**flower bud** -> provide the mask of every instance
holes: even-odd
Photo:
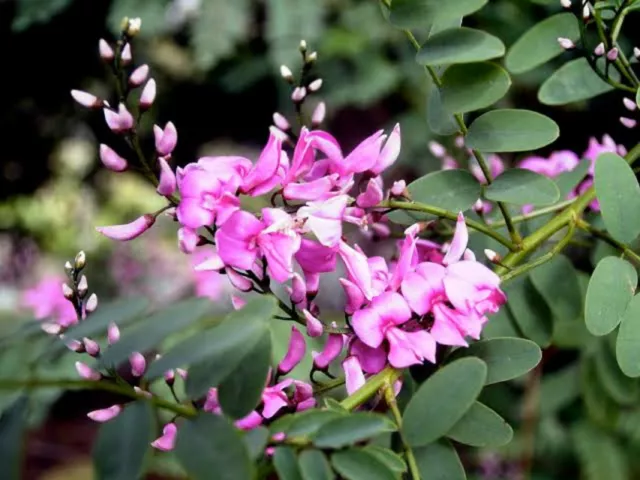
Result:
[[[107,41],[103,39],[99,39],[99,52],[100,56],[105,62],[110,63],[115,57],[114,51]]]
[[[78,283],[77,287],[77,291],[78,295],[81,299],[85,297],[88,291],[88,283],[87,279],[85,275],[82,275]]]
[[[71,95],[76,102],[81,105],[87,108],[91,108],[96,109],[103,107],[103,101],[94,95],[84,91],[80,90],[71,90]]]
[[[69,276],[71,276],[74,272],[74,266],[70,263],[72,262],[67,261],[64,265],[65,273]]]
[[[96,381],[101,379],[101,374],[90,367],[84,363],[78,361],[75,363],[75,367],[80,377],[86,380],[92,380]]]
[[[132,60],[132,56],[131,47],[129,43],[126,43],[122,49],[120,56],[121,61],[123,65],[128,65]]]
[[[637,107],[637,105],[634,100],[626,97],[624,98],[623,99],[623,104],[626,109],[630,111],[635,111]]]
[[[309,92],[314,92],[318,91],[321,87],[323,83],[323,79],[319,78],[309,83],[308,88]]]
[[[303,312],[306,321],[307,333],[310,337],[317,337],[322,335],[323,331],[323,326],[319,319],[312,315],[308,310],[304,309]]]
[[[374,180],[376,179],[370,179],[364,192],[358,195],[356,202],[357,205],[362,208],[367,208],[372,207],[379,204],[383,200],[384,195],[379,183]]]
[[[163,376],[165,381],[167,385],[172,386],[174,384],[175,380],[175,374],[174,370],[169,370],[165,372]]]
[[[307,44],[306,40],[302,39],[300,42],[299,47],[300,52],[305,53],[307,50]]]
[[[344,346],[344,336],[341,334],[330,334],[321,353],[313,352],[312,353],[314,365],[317,369],[323,370],[327,368],[331,362],[335,360],[340,354]]]
[[[108,327],[107,332],[107,340],[109,345],[113,345],[119,341],[120,337],[120,331],[118,325],[113,322],[111,322]]]
[[[594,55],[599,56],[600,56],[604,55],[605,51],[605,48],[604,43],[600,42],[596,47],[594,50]]]
[[[148,65],[144,64],[134,70],[131,74],[129,78],[129,85],[133,87],[137,87],[143,84],[147,79],[149,73],[149,69]]]
[[[62,328],[59,324],[55,323],[45,322],[40,324],[40,326],[42,330],[46,333],[50,335],[57,335],[61,333]]]
[[[162,436],[152,442],[151,445],[154,448],[161,451],[170,451],[174,449],[176,439],[177,431],[177,426],[173,423],[169,423],[164,426]]]
[[[312,114],[311,118],[312,126],[317,128],[324,120],[326,112],[326,107],[324,102],[319,102],[316,106]]]
[[[153,394],[152,393],[137,386],[134,386],[133,389],[135,393],[146,398],[152,398]]]
[[[430,141],[428,145],[428,147],[433,156],[437,158],[441,158],[445,156],[447,152],[443,145],[442,145],[438,142],[434,141]]]
[[[146,214],[139,217],[139,218],[128,224],[106,226],[102,227],[96,227],[96,230],[103,235],[111,239],[121,241],[128,241],[138,237],[149,229],[155,222],[155,216],[150,214]]]
[[[292,326],[290,339],[288,349],[282,361],[278,365],[278,372],[281,374],[287,374],[297,366],[301,361],[303,359],[306,352],[306,345],[305,338],[295,326]]]
[[[164,130],[155,124],[153,127],[156,151],[160,156],[165,157],[171,154],[175,148],[177,143],[177,131],[175,126],[171,121],[166,123]]]
[[[351,395],[365,384],[365,378],[359,361],[356,356],[349,356],[341,363],[345,373],[345,384],[348,395]]]
[[[160,175],[159,182],[157,188],[157,192],[161,195],[165,196],[169,196],[173,194],[177,187],[177,182],[175,174],[164,157],[159,157],[158,161],[160,168]]]
[[[492,263],[500,262],[501,258],[496,252],[490,249],[484,249],[484,254],[488,260]]]
[[[314,51],[305,56],[305,62],[309,64],[314,63],[316,60],[317,62],[317,52]]]
[[[640,59],[640,48],[636,47],[634,47],[633,50],[633,54],[636,59]]]
[[[637,121],[633,119],[625,117],[620,117],[619,119],[621,124],[627,128],[631,129],[635,127],[637,123]]]
[[[292,83],[294,79],[291,70],[285,65],[281,65],[280,68],[280,74],[283,79],[290,83]]]
[[[139,101],[140,110],[144,111],[148,110],[152,105],[155,99],[156,95],[156,81],[152,78],[148,80],[148,81],[142,91]]]
[[[98,303],[98,299],[97,295],[94,293],[90,295],[85,304],[85,309],[86,313],[92,313],[97,309]]]
[[[617,60],[619,52],[618,48],[616,47],[613,48],[607,52],[606,56],[608,60],[613,62]]]
[[[85,350],[84,344],[81,342],[75,339],[70,339],[66,341],[65,340],[65,344],[69,350],[70,350],[77,353],[83,353]]]
[[[292,280],[292,284],[291,293],[290,297],[292,302],[297,305],[305,301],[307,292],[305,283],[302,277],[298,273],[294,273]]]
[[[84,337],[82,342],[84,346],[85,351],[90,355],[93,357],[97,357],[99,355],[100,351],[100,347],[98,343],[93,340],[86,337]]]
[[[137,18],[129,19],[127,23],[127,26],[125,32],[129,37],[133,37],[137,35],[140,31],[141,27],[141,20],[138,16]]]
[[[566,50],[572,49],[576,46],[575,45],[572,40],[562,37],[558,37],[557,40],[559,44],[562,48]]]
[[[275,126],[282,131],[286,131],[290,128],[290,124],[284,116],[277,112],[276,111],[273,115],[273,121]]]
[[[81,270],[85,267],[86,263],[86,255],[84,251],[79,251],[76,255],[74,259],[74,266],[76,270]]]
[[[120,133],[129,130],[133,127],[134,123],[133,117],[124,104],[120,102],[117,112],[110,108],[104,108],[104,112],[105,120],[109,128],[115,133]]]
[[[393,196],[399,196],[397,197],[403,196],[405,195],[406,187],[406,183],[404,180],[400,180],[394,182],[390,191]]]
[[[193,253],[198,245],[199,239],[200,238],[196,231],[192,229],[186,227],[182,227],[177,231],[178,243],[179,249],[184,253],[189,254]]]
[[[113,405],[111,407],[99,410],[92,411],[87,414],[88,417],[93,420],[100,423],[108,421],[114,418],[119,415],[122,410],[122,405]]]
[[[247,278],[241,275],[236,271],[232,268],[227,268],[226,272],[230,282],[235,288],[241,291],[246,292],[251,291],[253,287],[253,282]]]
[[[292,100],[296,103],[301,103],[304,99],[306,96],[307,92],[305,87],[296,87],[293,91],[291,97]]]
[[[63,295],[67,300],[71,300],[74,298],[75,294],[74,290],[67,284],[63,282],[62,287],[62,291]]]
[[[588,3],[585,3],[585,4],[583,8],[582,13],[583,20],[588,20],[591,14],[590,7]]]
[[[246,304],[247,303],[245,299],[239,296],[235,295],[231,295],[231,300],[232,306],[234,310],[241,310]]]
[[[133,377],[139,377],[143,376],[146,369],[146,361],[143,355],[139,352],[134,352],[130,355],[129,360]]]
[[[567,9],[571,8],[571,4],[572,4],[571,0],[560,0],[561,5],[562,7]]]
[[[128,168],[128,164],[127,160],[120,156],[115,151],[105,144],[101,144],[99,148],[99,153],[100,159],[104,166],[109,169],[116,172],[122,172]]]

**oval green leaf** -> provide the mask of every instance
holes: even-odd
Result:
[[[507,170],[495,179],[494,182],[486,187],[484,194],[486,198],[493,201],[497,201],[519,205],[547,206],[557,202],[560,196],[558,188],[552,180],[540,174],[526,169],[513,168]]]
[[[524,276],[515,279],[504,285],[503,289],[508,299],[506,306],[508,310],[511,314],[517,326],[524,336],[530,339],[542,347],[548,346],[551,340],[553,329],[553,321],[552,314],[547,304],[531,282],[528,276]]]
[[[462,417],[473,404],[485,383],[487,372],[487,364],[476,358],[464,358],[455,361],[440,369],[421,385],[409,402],[404,412],[403,419],[403,433],[408,444],[412,446],[423,446],[445,435]]]
[[[152,441],[155,436],[153,418],[153,410],[147,401],[138,401],[125,406],[122,412],[114,419],[101,425],[93,451],[94,464],[98,480],[128,480],[140,478],[143,472],[144,463]]]
[[[386,417],[382,415],[368,412],[358,412],[348,415],[344,415],[329,422],[322,426],[312,438],[313,444],[321,448],[341,448],[355,443],[360,441],[369,439],[382,433],[389,432],[396,430],[395,425]]]
[[[505,48],[500,39],[483,31],[464,27],[448,29],[431,36],[422,46],[416,56],[416,60],[419,64],[429,66],[458,63],[469,63],[482,61],[500,57],[504,54]]]
[[[544,81],[538,92],[538,100],[542,103],[548,105],[563,105],[575,102],[586,100],[596,96],[613,90],[613,87],[601,79],[591,68],[585,58],[578,58],[565,64]]]
[[[279,480],[303,480],[294,450],[288,446],[282,446],[276,448],[273,458],[274,466]]]
[[[330,465],[325,455],[320,450],[304,450],[298,457],[299,468],[303,480],[331,480],[335,478]]]
[[[276,433],[281,430],[288,436],[293,437],[300,436],[313,437],[323,426],[332,421],[345,416],[347,412],[344,413],[332,410],[315,410],[311,409],[291,416],[290,420],[287,421],[286,425],[279,426],[277,421],[272,426],[272,432]]]
[[[628,305],[622,319],[618,333],[616,345],[616,357],[621,370],[626,375],[630,377],[640,377],[640,295],[636,295]]]
[[[583,309],[583,294],[580,287],[577,271],[570,260],[564,255],[557,255],[550,261],[532,270],[530,276],[532,284],[544,299],[557,321],[571,321],[581,316]],[[563,282],[557,282],[560,277]]]
[[[614,353],[610,347],[609,342],[605,339],[600,344],[595,356],[594,366],[596,374],[604,390],[611,398],[621,405],[633,405],[637,404],[640,393],[640,384],[635,379],[627,377],[620,369],[615,359]]]
[[[539,113],[527,110],[515,109],[502,109],[488,112],[482,115],[471,123],[466,139],[466,145],[470,148],[486,152],[514,152],[534,150],[552,143],[559,135],[559,127],[553,120]]]
[[[397,478],[395,473],[383,462],[379,460],[376,456],[363,449],[357,449],[355,448],[336,452],[331,457],[331,462],[335,470],[346,480],[394,480]]]
[[[454,447],[447,441],[443,439],[425,446],[414,449],[414,454],[419,471],[422,479],[437,480],[466,480],[466,476],[465,471]]]
[[[440,0],[394,0],[391,4],[389,21],[394,25],[401,28],[411,28],[424,27],[433,23],[454,19],[468,15],[480,9],[486,4],[488,0],[457,0],[454,2],[443,2]]]
[[[402,457],[395,452],[387,448],[377,445],[368,445],[362,448],[365,451],[372,454],[385,464],[392,470],[399,473],[406,472],[408,467]]]
[[[627,243],[633,241],[640,233],[640,187],[633,171],[627,162],[617,154],[611,153],[605,153],[598,156],[595,167],[594,182],[597,197],[599,201],[604,224],[611,235],[618,240]]]
[[[503,68],[496,64],[487,62],[480,63],[458,64],[448,67],[441,78],[442,85],[441,90],[442,105],[446,111],[453,113],[463,113],[480,109],[490,106],[502,98],[507,92],[511,84],[511,80],[508,74]]]
[[[413,201],[433,206],[454,212],[465,211],[471,208],[481,196],[482,188],[480,184],[472,174],[465,170],[455,169],[433,172],[418,179],[408,185],[408,190]]]
[[[445,136],[457,132],[459,128],[452,114],[444,109],[440,90],[436,87],[432,86],[429,93],[427,103],[427,123],[431,131],[436,134]]]
[[[265,427],[261,426],[252,429],[245,432],[243,438],[244,441],[250,456],[254,461],[262,457],[270,437],[269,430]]]
[[[566,12],[554,15],[536,24],[521,36],[510,48],[505,58],[505,66],[510,72],[517,74],[526,72],[547,62],[565,51],[558,43],[558,37],[568,38],[575,42],[580,36],[578,23],[575,16],[571,13]]]
[[[505,445],[510,442],[513,437],[513,431],[511,427],[503,418],[490,408],[481,403],[476,401],[472,406],[447,434],[447,437],[459,443],[476,447],[497,447]]]
[[[560,192],[560,199],[565,199],[574,190],[587,174],[590,164],[589,160],[583,160],[572,170],[567,172],[563,172],[553,179],[557,186]]]
[[[608,334],[616,328],[622,319],[626,309],[633,297],[637,286],[638,278],[635,268],[625,260],[615,257],[606,257],[598,263],[589,281],[585,303],[585,320],[587,329],[594,335],[600,336]]]
[[[210,480],[214,471],[218,480],[232,480],[253,478],[254,466],[250,458],[249,452],[238,430],[224,417],[219,415],[202,414],[192,419],[188,419],[179,426],[174,453],[191,478],[195,480]]]
[[[477,357],[486,363],[487,369],[486,385],[507,381],[521,376],[533,369],[541,361],[542,353],[540,347],[535,343],[527,339],[506,337],[497,337],[486,340],[482,340],[474,343],[467,348],[458,348],[451,356],[452,360],[464,357]]]

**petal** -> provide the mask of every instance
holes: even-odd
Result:
[[[358,358],[354,356],[350,356],[345,359],[342,364],[345,374],[345,382],[348,395],[351,395],[365,384],[365,377],[359,362]]]
[[[371,374],[379,373],[387,364],[387,354],[383,347],[372,348],[356,338],[352,343],[350,349],[350,355],[354,355],[358,358],[364,372]]]
[[[459,212],[456,224],[455,232],[450,246],[443,260],[443,265],[448,265],[459,261],[467,247],[469,237],[467,228],[463,214]]]
[[[369,307],[355,312],[352,317],[352,325],[355,333],[360,340],[365,344],[371,347],[376,348],[380,346],[384,340],[383,325],[384,327],[383,320],[374,308]]]
[[[284,357],[278,366],[279,373],[286,374],[295,368],[301,361],[303,359],[306,352],[306,342],[304,337],[296,327],[292,326],[291,334],[288,349]]]
[[[433,307],[434,318],[434,322],[429,332],[436,342],[440,344],[454,346],[466,346],[468,345],[459,329],[450,317],[450,313],[448,308],[440,303],[438,303]]]
[[[236,211],[230,217],[218,230],[215,237],[218,248],[218,253],[225,264],[238,268],[247,270],[251,268],[257,256],[257,245],[253,244],[255,238],[264,227],[261,221],[248,212],[240,211]]]
[[[386,337],[389,343],[389,351],[388,358],[391,365],[396,368],[403,368],[422,363],[422,359],[416,355],[405,331],[395,328],[390,328],[387,332]]]
[[[403,296],[396,292],[385,292],[374,299],[371,306],[386,323],[390,323],[395,325],[399,325],[404,323],[411,318],[411,311],[406,301]],[[369,344],[371,346],[378,346]]]

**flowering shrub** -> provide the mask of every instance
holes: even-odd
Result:
[[[162,214],[177,222],[177,247],[192,258],[197,296],[151,311],[140,296],[100,306],[84,273],[87,259],[83,251],[64,266],[69,279],[44,282],[24,294],[38,321],[10,337],[26,338],[43,329],[48,335],[46,348],[33,365],[55,356],[81,354],[74,366],[80,379],[14,378],[0,381],[0,387],[24,391],[5,411],[0,434],[21,434],[31,387],[100,388],[120,395],[118,403],[87,413],[92,420],[103,423],[95,449],[95,464],[101,478],[139,478],[151,446],[156,455],[174,455],[191,478],[415,478],[466,478],[457,451],[461,446],[498,448],[511,442],[513,429],[489,404],[523,386],[519,378],[528,373],[523,414],[503,413],[522,426],[519,474],[528,476],[535,450],[531,431],[559,420],[556,415],[579,396],[576,373],[579,369],[585,414],[568,426],[578,454],[595,478],[624,478],[638,463],[624,457],[617,444],[630,433],[619,421],[638,418],[639,334],[636,267],[640,258],[630,245],[640,233],[640,189],[630,166],[640,154],[640,145],[627,151],[608,136],[591,140],[583,156],[565,150],[527,156],[510,169],[500,154],[535,151],[552,143],[560,133],[552,119],[527,109],[490,109],[467,124],[464,114],[489,107],[505,95],[511,81],[506,70],[489,60],[504,56],[503,42],[483,31],[451,25],[487,2],[466,0],[445,5],[434,1],[382,1],[383,14],[418,48],[417,59],[433,83],[430,104],[442,114],[429,122],[443,133],[458,133],[450,148],[432,141],[430,151],[442,160],[443,169],[408,184],[383,178],[401,153],[401,125],[373,133],[348,152],[323,126],[326,106],[320,101],[310,110],[306,106],[324,82],[312,72],[318,56],[301,41],[302,68],[297,76],[284,65],[280,74],[290,87],[296,122],[276,112],[262,152],[254,159],[233,155],[203,157],[182,167],[173,167],[179,130],[172,122],[154,126],[154,151],[145,153],[138,132],[141,119],[154,103],[157,87],[147,65],[135,66],[132,42],[142,26],[139,19],[126,19],[117,42],[99,41],[99,54],[115,76],[117,99],[111,103],[83,90],[70,92],[78,104],[100,112],[115,138],[123,139],[128,149],[100,144],[100,161],[115,174],[138,168],[167,204],[156,212],[144,212],[127,224],[96,226],[98,233],[120,243],[144,236]],[[514,73],[524,72],[580,44],[580,56],[559,69],[539,90],[542,103],[562,104],[617,89],[635,93],[640,83],[616,38],[635,1],[575,4],[564,0],[566,10],[526,32],[509,50],[504,63]],[[590,278],[565,255],[571,242],[603,241],[593,253],[595,268]],[[549,356],[561,348],[580,351],[563,370],[543,375],[541,347]],[[233,311],[220,320],[203,320],[229,282]],[[339,316],[321,300],[341,293]],[[584,32],[593,26],[602,41],[592,48]],[[285,324],[287,347],[278,353],[277,340]],[[624,106],[634,112],[636,102],[625,97]],[[633,129],[635,120],[623,116],[621,123]],[[424,18],[437,19],[426,32]],[[168,345],[165,340],[174,334],[182,337]],[[486,461],[482,470],[501,469]],[[603,441],[604,454],[592,446]],[[603,254],[604,244],[616,251]]]

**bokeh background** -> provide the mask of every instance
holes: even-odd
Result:
[[[347,150],[375,130],[402,124],[402,156],[389,175],[410,180],[439,167],[426,145],[436,137],[427,125],[427,99],[430,85],[403,34],[387,25],[375,0],[0,0],[0,51],[2,83],[0,90],[0,320],[4,329],[29,315],[20,302],[24,291],[53,274],[62,275],[62,264],[82,248],[88,253],[90,284],[102,300],[124,295],[143,295],[157,303],[170,301],[195,288],[190,259],[176,250],[175,227],[167,219],[135,243],[116,245],[97,235],[95,225],[122,223],[161,205],[152,188],[134,173],[115,175],[100,168],[96,146],[114,141],[100,113],[84,110],[73,102],[68,92],[75,87],[109,98],[112,94],[108,72],[97,55],[98,38],[114,39],[123,16],[142,17],[142,30],[133,47],[135,64],[148,63],[158,84],[158,97],[142,128],[144,142],[150,144],[152,123],[175,122],[180,136],[174,159],[181,166],[206,153],[243,152],[252,158],[266,140],[273,111],[292,115],[289,86],[279,77],[279,65],[286,64],[295,71],[301,65],[298,44],[302,38],[319,54],[314,74],[325,82],[308,107],[321,100],[327,103],[327,126]],[[83,418],[93,402],[102,405],[105,399],[84,393],[59,397],[52,392],[49,410],[43,411],[30,445],[27,478],[91,479],[88,458],[95,426]],[[589,137],[610,133],[618,143],[630,146],[638,134],[622,127],[617,120],[621,113],[621,96],[615,93],[583,103],[554,109],[541,105],[536,98],[537,87],[571,52],[532,73],[514,77],[512,89],[499,105],[534,109],[551,117],[561,126],[561,138],[547,149],[585,150]],[[464,23],[495,33],[509,46],[530,26],[561,9],[558,0],[494,0]],[[209,293],[223,303],[229,300],[218,291]],[[626,32],[626,45],[640,43]],[[637,17],[629,16],[628,25],[637,24]],[[640,35],[640,29],[627,28],[630,34]]]

